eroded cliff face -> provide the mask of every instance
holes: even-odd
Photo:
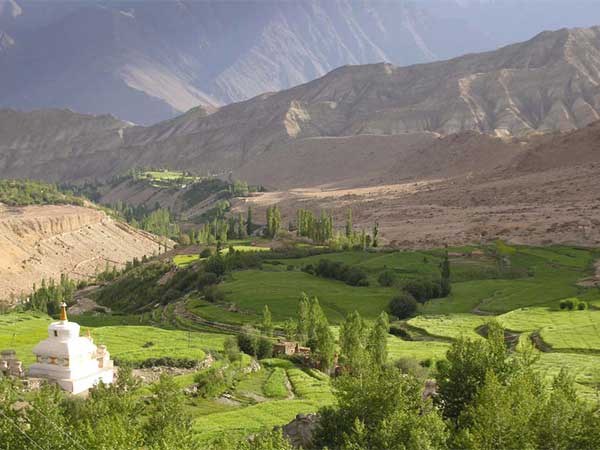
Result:
[[[120,266],[133,259],[159,252],[160,241],[153,235],[130,227],[107,216],[104,212],[89,208],[66,205],[16,207],[8,207],[0,204],[0,300],[9,300],[11,296],[30,291],[34,283],[39,283],[43,279],[58,279],[62,272],[76,279],[84,278],[104,269],[107,264]]]

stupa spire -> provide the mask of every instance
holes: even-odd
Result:
[[[66,306],[67,307],[66,303],[62,302],[60,306],[61,307],[60,316],[60,321],[61,321],[65,322],[68,321]]]

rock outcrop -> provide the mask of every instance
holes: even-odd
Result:
[[[294,447],[299,448],[311,448],[315,432],[319,423],[319,416],[316,414],[298,414],[294,420],[282,427],[283,435],[288,438]]]

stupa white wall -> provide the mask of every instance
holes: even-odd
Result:
[[[54,381],[67,391],[76,394],[84,392],[101,382],[108,384],[113,383],[114,370],[113,363],[105,346],[95,346],[91,338],[80,336],[80,326],[76,323],[68,321],[66,313],[66,305],[62,304],[61,321],[52,323],[48,328],[48,338],[40,343],[32,350],[38,361],[29,368],[29,377],[47,378]]]

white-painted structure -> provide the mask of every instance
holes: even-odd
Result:
[[[30,367],[29,376],[34,377],[46,378],[54,381],[65,390],[74,394],[84,392],[101,382],[108,384],[113,382],[114,367],[109,354],[105,346],[95,346],[91,337],[80,337],[80,326],[76,323],[67,321],[66,305],[62,303],[60,322],[53,322],[48,328],[48,338],[40,343],[32,350],[38,361]]]

